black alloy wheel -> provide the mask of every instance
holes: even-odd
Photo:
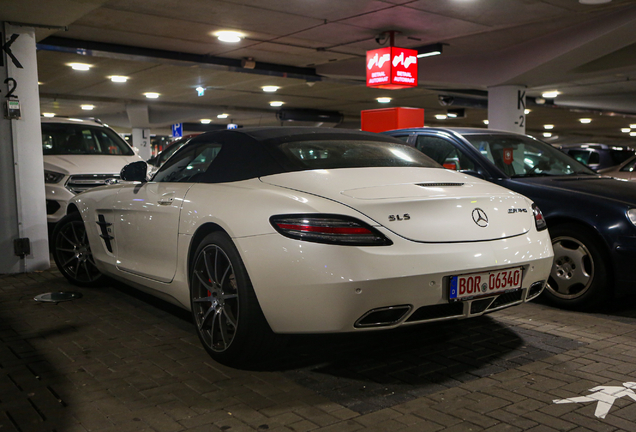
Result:
[[[88,239],[86,228],[79,212],[75,212],[65,216],[56,225],[52,235],[54,260],[58,268],[67,280],[76,285],[86,287],[102,286],[106,278],[98,269],[95,264]]]
[[[603,253],[603,246],[589,233],[585,227],[574,224],[562,224],[550,229],[554,254],[554,261],[545,291],[547,298],[557,306],[577,310],[588,310],[599,307],[609,298],[611,291],[611,279],[610,271],[611,267]]]
[[[191,309],[198,336],[207,352],[218,362],[234,366],[245,366],[257,363],[278,343],[278,338],[271,330],[262,312],[245,267],[231,239],[224,232],[215,232],[206,236],[199,245],[195,253],[190,278]]]

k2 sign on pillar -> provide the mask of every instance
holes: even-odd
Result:
[[[367,52],[367,86],[376,88],[397,89],[413,87],[417,86],[418,69],[417,62],[417,51],[409,49],[396,47],[387,47]]]

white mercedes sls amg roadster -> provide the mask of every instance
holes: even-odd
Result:
[[[441,320],[471,317],[528,301],[540,294],[550,273],[553,256],[550,238],[540,210],[524,196],[471,176],[447,170],[418,151],[391,137],[355,131],[284,127],[229,130],[202,134],[177,151],[148,182],[145,162],[135,162],[123,168],[120,182],[81,193],[70,202],[67,215],[56,227],[53,236],[55,261],[63,275],[76,285],[91,286],[102,284],[110,276],[191,311],[201,342],[214,359],[227,364],[248,363],[282,334],[368,331]]]

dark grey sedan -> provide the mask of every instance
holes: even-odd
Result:
[[[389,131],[385,133],[402,139],[449,169],[465,172],[488,180],[529,197],[541,208],[548,224],[555,254],[554,264],[545,293],[552,302],[562,307],[577,309],[588,309],[602,304],[610,295],[635,292],[636,288],[636,274],[632,267],[636,261],[636,183],[622,181],[600,175],[551,146],[529,136],[493,130],[461,128],[418,128]]]

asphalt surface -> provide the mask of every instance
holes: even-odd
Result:
[[[38,273],[0,276],[0,432],[62,431],[297,431],[565,431],[636,431],[636,392],[627,384],[636,381],[636,304],[633,300],[616,302],[601,313],[579,313],[555,309],[540,302],[518,306],[475,319],[418,326],[396,331],[341,335],[292,336],[277,359],[244,371],[216,364],[201,347],[187,312],[121,284],[95,290],[72,287],[55,269]],[[37,294],[59,291],[82,293],[81,299],[55,304],[34,302]]]

